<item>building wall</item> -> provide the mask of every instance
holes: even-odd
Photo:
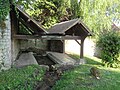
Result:
[[[66,53],[77,54],[79,55],[80,53],[80,45],[74,40],[65,40],[65,51]],[[94,56],[94,55],[96,52],[95,43],[92,39],[86,38],[84,42],[84,55],[90,56]],[[79,42],[80,42],[80,41],[79,40]]]
[[[5,24],[6,24],[6,28],[5,29],[1,29],[0,27],[0,63],[2,63],[2,67],[0,68],[5,69],[6,69],[10,68],[11,64],[11,31],[10,20],[9,15],[6,19]]]

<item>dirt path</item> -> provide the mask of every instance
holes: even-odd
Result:
[[[72,69],[75,67],[72,65],[63,65],[56,68],[55,66],[51,65],[50,67],[49,65],[49,70],[47,71],[46,72],[44,76],[43,81],[37,83],[37,85],[35,89],[36,90],[51,90],[51,88],[55,85],[56,81],[60,80],[61,77],[64,72],[68,70]]]

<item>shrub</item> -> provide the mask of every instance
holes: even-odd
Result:
[[[97,42],[97,45],[101,51],[101,57],[104,65],[106,65],[108,67],[117,67],[119,62],[119,59],[118,58],[120,54],[120,33],[113,31],[110,31],[102,33],[99,35],[99,38]]]

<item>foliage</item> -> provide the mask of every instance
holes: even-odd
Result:
[[[28,6],[32,8],[28,8],[27,7],[26,12],[37,21],[41,23],[39,24],[42,24],[45,28],[49,28],[57,22],[59,22],[59,19],[63,16],[65,16],[63,15],[67,12],[66,11],[67,4],[65,2],[68,0],[38,0],[34,1],[31,5]]]
[[[4,21],[6,19],[6,15],[7,16],[10,9],[9,6],[10,8],[9,0],[0,0],[0,21]]]
[[[73,11],[72,11],[74,15],[71,17],[74,18],[80,17],[84,22],[90,29],[94,33],[97,35],[98,35],[101,30],[105,29],[109,31],[110,28],[111,30],[112,21],[114,18],[119,19],[120,16],[119,11],[120,7],[119,6],[120,3],[119,0],[79,0],[79,2],[76,1],[78,0],[71,0],[72,3],[71,4]]]
[[[110,68],[106,68],[99,65],[95,65],[96,61],[99,61],[99,58],[98,60],[95,58],[87,57],[86,59],[87,61],[91,60],[93,60],[89,62],[91,62],[95,61],[94,64],[94,65],[90,63],[84,65],[80,65],[74,69],[72,70],[70,70],[66,72],[65,71],[62,77],[59,81],[57,81],[56,85],[53,86],[52,90],[112,90],[110,89],[114,87],[115,90],[119,90],[120,86],[119,87],[120,81],[120,76],[119,78],[120,71],[119,67],[118,69]],[[89,71],[91,67],[95,67],[94,66],[99,68],[100,74],[100,80],[95,79],[94,77],[90,75],[90,71]],[[73,55],[76,57],[78,57],[78,55]]]
[[[12,0],[13,1],[18,5],[19,5],[26,10],[27,13],[36,20],[42,24],[45,28],[49,28],[54,24],[58,22],[59,22],[76,18],[78,18],[82,19],[93,32],[97,35],[99,32],[100,31],[104,29],[108,30],[111,28],[112,20],[119,19],[120,15],[119,13],[120,7],[119,3],[120,4],[119,0],[34,0],[16,0],[18,1]],[[9,7],[9,0],[1,0],[0,7],[0,19],[4,20],[10,10]]]
[[[111,28],[112,22],[110,22],[114,19],[119,19],[120,16],[119,11],[120,7],[119,4],[120,4],[119,0],[79,0],[79,3],[78,0],[37,0],[33,2],[31,1],[32,4],[27,3],[29,4],[26,5],[30,7],[26,9],[27,13],[31,15],[31,16],[42,24],[45,28],[49,28],[54,24],[58,22],[59,22],[76,18],[78,18],[82,19],[93,32],[97,35],[98,35],[101,30],[106,29],[104,30],[109,30]],[[21,0],[25,2],[27,0]]]
[[[71,18],[80,18],[81,9],[80,11],[80,9],[78,0],[70,0],[70,5],[72,14]]]
[[[22,6],[25,10],[26,9],[30,8],[30,5],[36,0],[12,0],[12,3]]]
[[[104,63],[108,66],[113,67],[117,66],[119,60],[118,59],[120,52],[120,34],[118,32],[112,31],[108,31],[110,32],[105,32],[101,34],[100,34],[99,38],[97,42],[97,46],[100,48],[101,52],[101,57],[103,61],[103,63]]]
[[[43,77],[45,70],[46,69],[39,67],[41,66],[34,65],[30,65],[32,66],[28,66],[21,68],[15,69],[17,68],[12,68],[6,71],[0,72],[0,90],[33,90],[33,89],[38,81],[41,81]]]
[[[4,22],[10,10],[10,7],[9,0],[0,0],[0,28],[3,29],[6,27],[5,22]]]

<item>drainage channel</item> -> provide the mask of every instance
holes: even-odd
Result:
[[[34,55],[35,58],[39,65],[45,65],[49,67],[49,69],[45,71],[47,72],[45,73],[42,81],[37,83],[36,90],[51,90],[51,89],[55,84],[57,80],[59,80],[62,74],[62,72],[56,69],[58,68],[55,68],[55,65],[56,63],[50,59],[47,55],[43,56],[39,55]]]
[[[35,85],[35,90],[51,90],[51,88],[55,85],[56,81],[58,81],[61,77],[63,73],[67,70],[73,69],[74,67],[73,62],[72,64],[71,63],[72,62],[68,63],[69,62],[64,62],[65,64],[63,64],[62,60],[63,61],[63,60],[66,61],[66,59],[64,60],[65,59],[58,57],[60,56],[62,57],[63,55],[55,53],[51,53],[51,54],[46,53],[46,51],[37,49],[35,48],[29,48],[26,50],[21,51],[21,53],[17,63],[21,65],[20,66],[24,64],[27,65],[31,64],[36,62],[37,63],[40,65],[42,65],[46,67],[47,65],[48,69],[46,71],[46,73],[45,73],[42,81],[41,82],[37,82],[36,87]],[[71,65],[66,65],[69,64]],[[71,58],[70,60],[72,60]]]
[[[36,90],[51,90],[54,85],[55,85],[56,81],[60,80],[61,77],[64,72],[65,71],[71,69],[75,68],[74,67],[73,65],[60,65],[56,63],[52,60],[46,55],[47,56],[35,55],[34,56],[37,61],[39,65],[45,65],[49,66],[49,69],[45,71],[47,72],[45,73],[42,81],[37,83]]]
[[[34,55],[34,56],[37,61],[39,65],[46,65],[50,66],[51,65],[55,65],[56,63],[50,59],[47,55],[45,56],[38,55]]]

